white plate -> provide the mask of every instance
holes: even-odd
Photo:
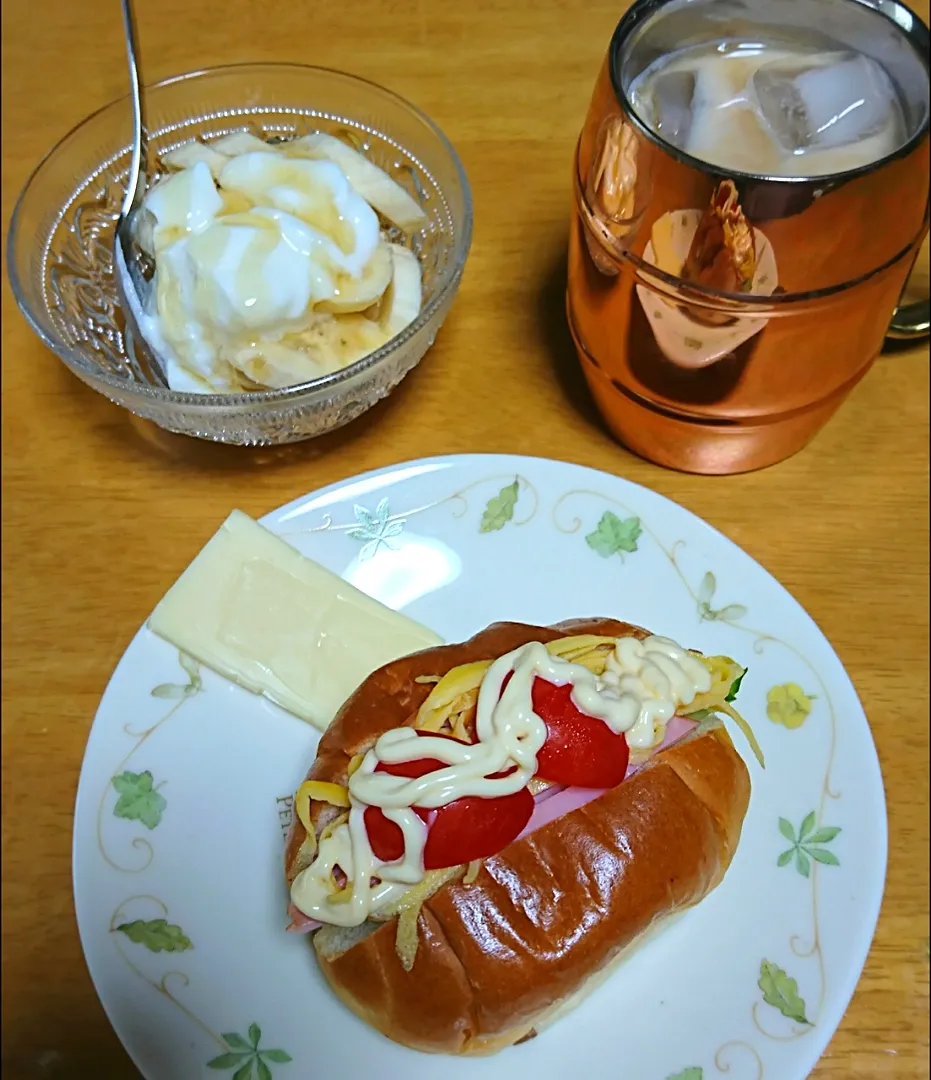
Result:
[[[286,897],[281,862],[290,798],[313,757],[318,734],[306,724],[195,665],[143,628],[123,655],[101,702],[86,750],[74,819],[74,892],[81,938],[93,980],[113,1026],[147,1080],[213,1077],[298,1080],[351,1076],[414,1080],[511,1080],[516,1075],[654,1080],[800,1080],[808,1075],[843,1015],[867,954],[882,897],[887,843],[883,786],[869,727],[852,685],[831,647],[805,612],[758,564],[702,521],[654,493],[612,476],[562,463],[519,457],[470,455],[421,461],[379,470],[302,498],[263,519],[296,548],[455,641],[500,618],[545,623],[575,616],[609,615],[640,623],[707,653],[726,652],[749,667],[738,701],[764,748],[768,767],[761,771],[736,731],[735,742],[748,761],[754,788],[741,842],[726,880],[709,898],[636,954],[577,1010],[534,1040],[489,1059],[437,1059],[393,1045],[357,1019],[326,990],[305,939],[284,933]]]

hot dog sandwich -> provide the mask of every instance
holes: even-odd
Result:
[[[704,657],[643,629],[610,619],[590,619],[544,627],[498,622],[462,644],[433,647],[388,664],[368,677],[343,706],[320,741],[316,758],[295,799],[295,815],[285,854],[293,931],[310,931],[320,967],[337,997],[387,1037],[424,1052],[487,1055],[527,1038],[572,1006],[632,948],[665,920],[702,900],[725,876],[738,842],[750,794],[749,773],[719,717],[727,714],[742,728],[759,756],[752,734],[731,705],[745,669],[726,657]]]

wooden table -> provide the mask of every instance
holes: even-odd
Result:
[[[599,424],[575,368],[562,313],[571,156],[594,77],[623,2],[374,0],[306,6],[287,0],[138,1],[148,78],[243,59],[313,62],[353,71],[394,88],[430,114],[457,145],[476,198],[474,243],[458,302],[429,358],[383,406],[341,434],[279,455],[218,449],[157,437],[78,382],[34,337],[3,287],[3,944],[2,1065],[11,1079],[137,1076],[98,1004],[79,946],[70,891],[71,812],[85,741],[102,691],[121,653],[153,605],[234,504],[257,516],[301,493],[363,470],[426,454],[481,450],[541,454],[603,468],[648,486],[702,515],[755,557],[794,593],[834,644],[858,689],[872,724],[887,782],[891,853],[885,902],[870,959],[846,1017],[814,1075],[819,1080],[916,1080],[929,1077],[928,358],[921,347],[882,357],[815,444],[792,460],[759,474],[717,479],[678,475],[638,460],[612,441]],[[3,222],[33,165],[60,134],[126,88],[117,4],[30,0],[3,7]],[[927,292],[927,254],[916,287]]]

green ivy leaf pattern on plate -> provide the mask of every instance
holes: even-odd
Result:
[[[764,959],[761,963],[758,985],[763,994],[764,1002],[775,1008],[784,1016],[799,1023],[811,1026],[805,1014],[805,1003],[798,993],[798,988],[796,980],[787,975],[785,971],[774,963]]]
[[[702,1068],[693,1066],[685,1069],[678,1073],[669,1076],[666,1080],[703,1080],[703,1072]]]
[[[152,697],[171,700],[181,700],[194,695],[202,689],[202,681],[198,662],[192,657],[183,652],[179,652],[179,661],[182,667],[189,677],[188,684],[163,683],[153,688],[150,692]]]
[[[605,559],[617,554],[624,560],[624,553],[635,553],[638,548],[638,540],[642,533],[641,518],[634,516],[622,519],[610,511],[605,511],[594,531],[585,536],[587,545]]]
[[[387,499],[381,499],[373,513],[357,503],[353,508],[358,525],[348,530],[346,535],[353,539],[366,541],[359,555],[360,560],[371,558],[382,544],[392,550],[397,547],[390,541],[402,532],[405,522],[404,518],[391,519],[389,513],[389,504]]]
[[[167,804],[164,798],[153,785],[153,778],[149,770],[138,774],[125,770],[122,774],[113,777],[111,783],[119,795],[113,811],[114,816],[128,820],[139,820],[147,829],[152,830],[158,826]]]
[[[511,484],[505,486],[494,496],[489,499],[484,510],[479,527],[479,533],[487,533],[501,530],[506,524],[512,520],[519,497],[519,482],[516,477]]]
[[[249,1028],[247,1037],[234,1032],[222,1034],[223,1042],[228,1046],[228,1051],[209,1061],[206,1067],[216,1070],[236,1069],[231,1080],[272,1080],[273,1074],[267,1062],[275,1064],[285,1064],[292,1061],[291,1056],[281,1049],[260,1049],[262,1034],[261,1029],[257,1023],[252,1023]]]
[[[185,689],[185,685],[166,683],[154,687],[151,692],[151,696],[162,699],[173,699],[178,700],[182,699],[186,696]]]
[[[815,830],[816,815],[812,810],[803,820],[797,834],[789,821],[784,818],[779,818],[779,831],[792,846],[781,853],[777,860],[778,867],[784,867],[794,860],[797,871],[805,878],[810,877],[811,859],[824,865],[839,866],[840,862],[836,855],[822,846],[833,841],[842,830],[837,827],[820,827]]]
[[[770,720],[791,730],[797,729],[803,724],[811,712],[813,696],[808,694],[795,682],[772,687],[768,692],[766,713]]]
[[[696,596],[700,620],[707,621],[721,621],[726,622],[738,620],[748,615],[748,610],[743,604],[731,604],[715,610],[711,605],[717,586],[715,575],[710,570],[704,575]]]
[[[115,930],[123,933],[131,942],[144,945],[150,952],[183,952],[193,948],[192,943],[177,924],[170,924],[163,918],[146,921],[138,920],[118,925]]]

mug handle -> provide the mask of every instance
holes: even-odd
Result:
[[[894,311],[887,333],[887,340],[916,340],[928,336],[931,328],[931,301],[927,298],[898,305]],[[928,247],[928,236],[927,231],[912,266],[911,274],[914,274],[921,252],[926,252]],[[907,290],[907,283],[902,293]]]
[[[898,306],[894,313],[887,334],[887,338],[895,340],[914,340],[928,336],[931,328],[931,301],[925,299],[920,301]]]

